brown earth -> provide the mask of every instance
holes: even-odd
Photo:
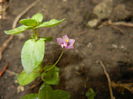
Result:
[[[52,36],[55,40],[47,44],[45,59],[45,64],[54,63],[56,60],[61,50],[61,48],[56,44],[55,39],[66,34],[72,38],[76,39],[75,48],[66,52],[65,53],[58,65],[61,69],[61,81],[59,86],[56,87],[70,91],[72,95],[72,99],[86,99],[85,93],[88,88],[93,88],[96,93],[96,99],[110,99],[106,78],[101,67],[97,62],[98,60],[102,60],[106,66],[107,70],[111,77],[112,81],[123,83],[129,83],[133,82],[133,77],[132,79],[133,71],[133,44],[132,46],[133,40],[133,28],[129,27],[119,26],[118,25],[116,29],[110,26],[104,26],[100,28],[96,28],[92,29],[87,26],[88,21],[89,21],[97,16],[93,14],[93,9],[96,5],[103,0],[39,0],[41,1],[21,18],[26,18],[31,16],[39,11],[45,15],[45,20],[51,19],[53,18],[57,19],[61,19],[65,18],[67,20],[60,25],[56,27],[50,28],[45,28],[40,30],[41,36]],[[13,71],[17,73],[21,72],[22,68],[20,56],[20,52],[23,45],[24,41],[28,39],[29,35],[29,32],[26,32],[23,39],[22,37],[20,40],[20,36],[16,36],[10,44],[4,53],[2,61],[0,63],[0,68],[4,67],[9,62],[9,70]],[[11,28],[11,26],[15,17],[29,5],[35,0],[11,0],[7,14],[7,19],[4,20],[0,20],[0,39],[1,45],[8,37],[3,31]],[[31,92],[35,90],[28,90],[26,86],[26,92],[17,93],[18,84],[15,83],[15,76],[11,76],[6,72],[0,79],[0,99],[20,99],[20,95],[21,96],[30,91]],[[130,12],[130,16],[128,13],[126,16],[121,17],[124,13],[119,15],[117,12],[122,12],[116,9],[120,10],[118,6],[115,10],[117,11],[112,14],[109,18],[115,21],[133,22],[133,0],[114,0],[114,7],[120,4],[124,4],[126,8],[126,11]],[[116,99],[132,99],[133,94],[127,90],[125,90],[122,92],[116,87],[113,91]]]

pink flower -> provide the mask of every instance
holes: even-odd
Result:
[[[61,38],[57,38],[57,42],[62,48],[71,49],[75,47],[73,46],[75,42],[75,40],[73,39],[68,39],[70,38],[66,35],[65,35]]]

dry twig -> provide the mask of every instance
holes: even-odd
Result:
[[[111,99],[115,99],[114,95],[113,94],[112,88],[111,81],[110,77],[105,67],[105,66],[102,61],[99,61],[100,64],[103,70],[108,82],[109,91],[110,93],[110,97]]]
[[[18,74],[14,72],[9,70],[8,68],[6,71],[8,73],[9,73],[10,76],[16,76]]]
[[[0,69],[0,77],[3,76],[4,73],[7,72],[12,76],[13,74],[13,76],[18,74],[15,73],[15,72],[8,70],[8,68],[9,64],[6,64],[2,69],[1,71]]]
[[[41,0],[37,0],[32,3],[33,4],[28,5],[28,7],[19,14],[15,19],[13,23],[12,28],[15,28],[16,27],[18,22],[20,18],[34,6],[35,6],[38,1],[39,1]],[[10,37],[6,40],[5,41],[0,48],[0,62],[2,58],[2,55],[4,51],[8,46],[10,42],[11,42],[14,37],[15,36],[8,36]]]
[[[133,83],[120,83],[110,82],[112,83],[112,87],[117,88],[115,87],[120,87],[126,89],[132,93],[133,93]]]
[[[133,23],[121,22],[112,22],[108,24],[111,25],[120,26],[133,27]]]
[[[0,77],[4,74],[8,67],[8,64],[6,64],[0,72]]]
[[[113,22],[110,20],[107,21],[102,23],[99,27],[100,28],[106,25],[119,26],[132,27],[133,27],[133,23],[121,22]]]

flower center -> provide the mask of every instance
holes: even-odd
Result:
[[[68,44],[69,40],[69,39],[67,39],[66,41]]]

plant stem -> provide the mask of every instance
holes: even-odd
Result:
[[[58,63],[63,55],[64,51],[63,50],[60,54],[60,55],[57,60],[48,70],[44,71],[44,73],[45,73],[53,69]],[[41,75],[41,79],[44,81],[45,81],[43,77],[43,75]]]
[[[54,68],[58,63],[63,55],[64,51],[63,50],[60,54],[60,55],[57,60],[52,66],[51,68],[50,68],[46,71],[44,72],[47,72]]]
[[[60,55],[57,60],[54,64],[54,66],[57,65],[63,55],[64,51],[63,50],[60,54]]]
[[[33,29],[33,37],[36,41],[38,38],[38,33],[36,29]]]

